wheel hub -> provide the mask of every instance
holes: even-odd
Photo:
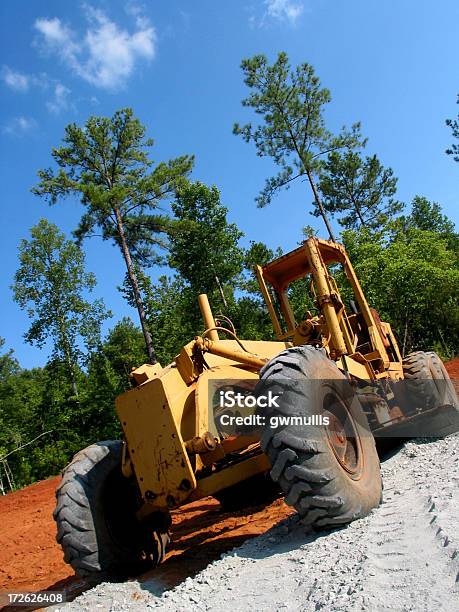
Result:
[[[328,416],[329,420],[329,424],[325,426],[328,442],[336,458],[341,466],[354,478],[358,477],[361,471],[362,465],[362,457],[360,436],[357,431],[355,423],[346,405],[336,393],[330,393],[325,397],[324,404],[324,415]]]

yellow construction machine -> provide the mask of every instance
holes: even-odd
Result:
[[[78,453],[65,471],[57,495],[55,518],[65,560],[82,576],[99,578],[134,574],[159,564],[165,555],[172,509],[207,496],[215,496],[227,509],[284,493],[286,502],[296,508],[304,522],[317,529],[344,524],[367,514],[381,502],[381,475],[375,440],[421,435],[444,435],[458,429],[458,399],[441,360],[434,353],[414,352],[403,359],[389,323],[381,321],[376,311],[369,306],[344,248],[340,244],[311,237],[293,251],[255,270],[277,340],[269,341],[241,340],[228,322],[216,324],[206,295],[198,296],[206,330],[182,348],[173,363],[166,366],[144,364],[131,373],[135,386],[117,398],[116,409],[124,434],[123,440],[99,442]],[[315,313],[306,312],[302,321],[296,321],[289,299],[291,286],[301,279]],[[346,280],[348,306],[334,279],[337,272]]]

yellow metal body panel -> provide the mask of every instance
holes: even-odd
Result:
[[[258,264],[255,268],[257,278],[259,286],[266,304],[273,326],[276,336],[279,340],[282,339],[283,333],[278,319],[275,310],[271,295],[265,282],[263,275],[263,270]]]
[[[183,412],[186,405],[187,393],[173,393],[171,398],[164,384],[172,372],[168,372],[165,377],[152,380],[119,396],[116,401],[116,408],[127,442],[127,449],[143,498],[148,501],[153,501],[155,506],[165,509],[184,502],[196,485],[194,471],[186,451],[180,430],[183,426],[180,420],[176,422],[177,406],[180,401]]]
[[[356,378],[363,380],[369,380],[374,379],[374,373],[368,363],[358,361],[351,356],[349,357],[344,357],[340,358],[337,362],[337,366],[344,372],[348,371],[350,375]]]
[[[190,501],[205,497],[231,486],[258,474],[266,472],[272,468],[267,457],[263,452],[228,467],[211,475],[199,480],[196,489],[189,498]]]
[[[206,362],[210,368],[197,376],[191,361],[193,342],[185,346],[176,361],[160,371],[155,369],[153,377],[147,377],[145,382],[119,396],[116,400],[116,410],[123,429],[127,445],[126,472],[131,465],[137,479],[141,493],[150,511],[167,509],[184,503],[197,486],[196,474],[204,465],[198,455],[190,457],[186,451],[185,442],[216,428],[209,423],[208,384],[210,379],[257,379],[259,374],[234,360],[206,352]],[[270,359],[291,344],[283,342],[242,341],[247,350],[263,359]],[[228,471],[228,482],[233,482],[228,469],[221,470],[219,478],[208,482],[216,482],[220,488],[225,488],[226,476]],[[232,351],[241,351],[239,344],[233,340],[219,340],[218,343]],[[239,468],[238,479],[242,480],[250,476],[252,472]],[[150,368],[139,368],[139,373],[150,372]]]

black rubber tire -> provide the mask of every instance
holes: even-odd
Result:
[[[328,358],[324,351],[307,346],[286,349],[269,362],[261,371],[257,392],[265,394],[270,388],[274,394],[280,391],[279,408],[272,407],[263,410],[266,419],[261,444],[271,463],[271,477],[284,490],[286,503],[294,507],[306,523],[317,529],[343,525],[366,515],[381,502],[382,486],[379,460],[366,417],[350,385],[335,363]],[[325,402],[336,401],[335,397],[339,398],[340,407],[343,403],[358,440],[360,466],[358,474],[350,474],[340,463],[331,446],[326,428],[322,425],[287,424],[275,429],[271,427],[270,417],[305,417],[321,414]]]
[[[424,412],[422,411],[433,409],[443,405],[452,405],[459,409],[459,402],[453,385],[440,357],[434,352],[428,352],[416,351],[408,355],[403,361],[403,370],[406,383],[406,390],[408,409],[408,413]]]
[[[271,480],[268,474],[259,474],[216,493],[212,495],[221,503],[221,509],[225,512],[230,512],[242,510],[252,506],[267,504],[282,496],[282,492],[279,486]]]
[[[459,399],[452,381],[451,380],[442,360],[435,352],[427,352],[426,354],[430,357],[435,374],[434,375],[434,379],[438,381],[444,381],[439,388],[441,405],[453,405],[459,412]]]
[[[65,562],[70,564],[78,576],[97,580],[108,579],[120,579],[138,574],[154,567],[162,561],[169,538],[167,528],[155,529],[141,525],[136,519],[135,514],[138,504],[138,495],[134,483],[121,474],[121,459],[122,443],[118,441],[104,441],[90,446],[76,454],[63,473],[62,481],[56,492],[57,505],[53,515],[57,525],[57,542],[62,546]]]

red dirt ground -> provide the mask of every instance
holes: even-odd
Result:
[[[89,587],[87,583],[76,577],[70,567],[64,563],[60,546],[55,541],[55,525],[52,516],[55,501],[54,492],[60,481],[59,476],[35,484],[0,498],[0,591],[66,590],[69,599]],[[165,586],[171,587],[204,568],[211,561],[219,558],[222,553],[240,545],[244,541],[266,531],[273,525],[289,515],[292,511],[279,499],[267,506],[253,507],[245,511],[224,513],[215,499],[210,497],[185,506],[173,513],[172,540],[166,560],[155,572],[155,577],[162,581]]]
[[[59,476],[35,484],[0,498],[0,591],[24,590],[66,590],[70,598],[89,587],[86,583],[75,577],[70,567],[63,562],[61,549],[55,541],[55,526],[52,516],[55,501],[54,492],[60,480]],[[264,532],[290,514],[291,510],[279,499],[265,507],[255,507],[235,513],[223,513],[217,501],[212,498],[206,498],[182,508],[174,513],[171,544],[167,559],[161,567],[155,570],[155,577],[166,585],[171,587],[199,571],[223,553],[239,545],[245,540]],[[459,392],[459,358],[445,365]]]
[[[459,396],[459,358],[457,358],[445,364],[447,370],[449,375],[455,386],[456,390]]]

